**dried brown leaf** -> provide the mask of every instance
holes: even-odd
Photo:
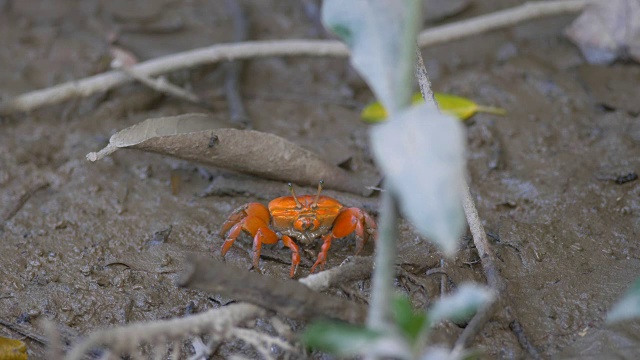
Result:
[[[567,36],[578,46],[589,63],[600,64],[608,64],[618,59],[626,60],[631,59],[640,62],[640,0],[611,0],[607,1],[592,1],[585,10],[571,25],[566,32]]]
[[[226,128],[227,124],[216,123],[212,118],[203,114],[188,114],[179,116],[150,119],[114,134],[106,148],[97,153],[87,154],[87,160],[95,161],[120,148],[136,149],[168,155],[178,158],[270,179],[291,182],[301,185],[315,185],[323,179],[326,187],[338,190],[368,195],[370,191],[366,185],[376,185],[379,179],[373,179],[367,183],[353,174],[329,163],[316,154],[285,139],[275,135],[252,130],[242,130]]]

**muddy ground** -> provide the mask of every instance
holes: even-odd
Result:
[[[577,49],[561,35],[571,16],[544,19],[422,51],[435,89],[468,97],[482,104],[504,107],[509,113],[504,117],[479,114],[467,123],[471,188],[507,281],[515,315],[526,330],[530,340],[545,358],[634,358],[640,351],[640,329],[637,322],[608,327],[602,322],[607,310],[640,273],[640,181],[620,182],[625,175],[640,171],[639,66],[630,63],[607,67],[586,65]],[[237,206],[252,201],[266,202],[271,195],[258,184],[250,195],[199,197],[213,177],[238,175],[148,153],[123,150],[93,165],[84,160],[85,153],[103,148],[112,133],[147,118],[208,110],[157,94],[136,83],[105,93],[0,120],[0,319],[41,335],[36,325],[39,318],[54,320],[73,334],[83,335],[97,329],[139,321],[171,318],[220,306],[215,296],[173,285],[186,253],[216,254],[223,241],[216,234],[225,217]],[[143,60],[232,39],[232,22],[221,1],[138,1],[133,11],[128,1],[4,1],[0,1],[0,98],[6,98],[108,70],[110,34],[118,32],[118,44]],[[269,58],[248,61],[241,90],[255,129],[274,133],[323,153],[329,148],[349,154],[353,171],[371,167],[366,125],[358,121],[359,109],[374,97],[343,58]],[[241,1],[249,16],[252,39],[310,38],[324,36],[305,7],[297,1]],[[438,267],[440,256],[404,223],[399,243],[401,267],[414,277],[398,277],[397,288],[410,293],[415,306],[426,306],[439,295],[440,277],[424,275],[428,268]],[[171,74],[174,81],[185,84],[217,106],[210,114],[223,120],[229,118],[221,87],[223,76],[220,64]],[[473,344],[492,358],[520,358],[525,355],[504,317],[496,315]],[[445,262],[449,288],[465,280],[483,281],[482,269],[468,236],[456,258]],[[262,261],[263,273],[283,278],[288,275],[288,250],[274,247]],[[508,0],[487,2],[473,1],[469,8],[447,20],[458,20],[520,3]],[[244,237],[228,256],[229,262],[250,269],[250,241]],[[334,244],[328,265],[337,266],[354,251],[352,239]],[[370,285],[367,280],[332,291],[365,302]],[[438,338],[452,343],[463,330],[456,325],[440,327]],[[26,338],[31,358],[43,358],[45,349],[39,342]],[[3,325],[0,336],[25,338]],[[299,273],[308,274],[310,260],[304,260]],[[365,255],[373,254],[372,245],[366,246]],[[171,229],[167,238],[160,232]]]

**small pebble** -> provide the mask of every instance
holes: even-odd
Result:
[[[87,265],[85,265],[80,269],[81,273],[85,276],[89,276],[91,273],[91,267]]]

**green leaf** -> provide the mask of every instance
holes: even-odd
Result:
[[[485,287],[482,287],[472,283],[463,283],[458,288],[456,292],[437,301],[428,312],[430,321],[430,325],[434,325],[441,321],[447,319],[454,320],[466,320],[475,314],[478,308],[482,307],[491,302],[495,299],[495,295],[493,291]]]
[[[377,332],[364,328],[343,323],[329,322],[324,321],[314,323],[309,326],[303,334],[302,338],[302,342],[309,347],[339,356],[352,356],[363,353],[368,349],[372,347],[374,343],[381,339],[383,335]]]
[[[401,212],[415,227],[420,233],[436,243],[448,255],[454,254],[458,246],[458,239],[462,236],[466,222],[464,215],[461,196],[465,179],[465,137],[463,127],[455,118],[440,113],[435,109],[425,104],[421,104],[412,107],[399,114],[395,120],[379,124],[371,129],[372,148],[379,166],[386,175],[386,186],[398,197]]]
[[[322,19],[324,24],[339,36],[351,49],[351,63],[367,82],[376,96],[392,115],[409,105],[411,94],[410,85],[414,77],[416,36],[420,26],[421,5],[419,0],[380,0],[376,1],[358,0],[325,0],[322,9]]]
[[[461,120],[466,120],[478,112],[483,112],[498,115],[505,115],[506,111],[502,108],[480,105],[466,98],[449,94],[435,92],[434,96],[439,108],[443,113],[451,115]],[[374,123],[385,121],[388,115],[385,109],[380,102],[375,102],[364,107],[361,113],[361,117],[365,122]],[[421,93],[415,93],[412,98],[412,103],[416,104],[424,102]]]
[[[427,323],[427,318],[425,313],[418,313],[414,312],[409,299],[405,296],[398,296],[393,303],[393,311],[395,318],[396,324],[410,344],[414,345],[420,334],[421,334]]]
[[[606,320],[608,323],[612,323],[636,318],[640,317],[640,279],[637,279],[625,296],[616,303],[608,314]]]

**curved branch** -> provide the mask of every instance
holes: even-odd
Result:
[[[147,61],[130,68],[140,75],[152,76],[181,69],[224,61],[273,56],[324,56],[345,57],[349,55],[348,49],[343,43],[333,40],[274,40],[272,41],[252,41],[228,44],[221,44],[170,55]],[[589,0],[559,0],[561,1],[527,3],[517,7],[470,19],[429,29],[420,33],[418,37],[418,47],[426,47],[447,42],[488,31],[510,26],[539,17],[577,12],[588,4]],[[105,73],[31,92],[21,95],[0,104],[0,115],[23,111],[30,111],[43,106],[58,103],[76,97],[84,97],[102,91],[106,91],[133,80],[121,71],[110,71]]]

